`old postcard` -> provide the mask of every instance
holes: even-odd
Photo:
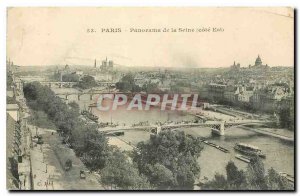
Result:
[[[295,142],[294,9],[286,7],[243,8],[159,7],[79,7],[75,8],[61,7],[12,7],[7,9],[7,57],[6,61],[7,79],[6,137],[7,149],[6,158],[7,190],[175,190],[214,191],[243,190],[270,191],[295,190]]]

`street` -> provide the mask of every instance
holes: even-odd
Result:
[[[35,141],[33,144],[33,148],[31,151],[31,155],[34,190],[102,190],[104,189],[97,180],[97,176],[93,173],[89,173],[87,169],[79,158],[75,156],[74,151],[61,143],[61,139],[57,133],[52,130],[38,128],[38,134],[42,136],[44,143],[35,145]],[[65,171],[64,166],[65,163],[69,158],[72,162],[72,167],[69,171]],[[86,179],[80,179],[80,172],[81,170],[85,171]],[[31,128],[33,137],[36,133],[35,128]]]

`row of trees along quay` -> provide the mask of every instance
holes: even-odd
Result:
[[[99,173],[101,177],[101,183],[113,189],[139,190],[156,189],[160,190],[193,189],[200,174],[200,166],[197,160],[200,156],[203,148],[203,144],[199,139],[186,134],[182,131],[175,131],[167,130],[153,136],[146,142],[140,142],[133,152],[123,152],[117,147],[108,145],[108,140],[106,136],[98,131],[96,126],[88,125],[83,122],[79,117],[79,108],[77,104],[73,102],[68,104],[64,103],[49,87],[42,85],[38,82],[24,84],[24,95],[27,101],[27,105],[34,111],[43,111],[57,128],[57,130],[65,142],[69,144],[76,154],[84,163],[88,169]],[[263,162],[258,158],[250,162],[246,171],[238,170],[232,161],[226,167],[227,174],[224,176],[216,173],[215,178],[200,186],[203,189],[213,190],[238,189],[271,190],[276,189],[293,189],[293,186],[283,178],[273,169],[265,172]]]

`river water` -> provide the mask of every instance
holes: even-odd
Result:
[[[229,153],[225,153],[205,144],[201,155],[199,159],[199,163],[201,168],[200,180],[207,176],[210,179],[217,173],[225,174],[225,165],[231,160],[241,169],[245,169],[248,164],[235,158],[236,153],[233,148],[235,144],[241,142],[253,145],[258,147],[266,154],[266,158],[263,161],[267,170],[272,167],[279,172],[285,172],[294,175],[294,144],[286,142],[280,139],[264,135],[238,127],[233,127],[225,130],[225,136],[213,136],[209,128],[185,128],[182,130],[191,135],[204,137],[208,140],[229,150]],[[172,121],[195,120],[194,116],[184,114],[184,113],[160,111],[161,110],[153,108],[151,111],[127,111],[124,107],[112,112],[100,112],[95,108],[93,108],[93,113],[99,116],[100,122],[109,122],[130,125],[143,121],[147,121],[150,123]],[[124,150],[131,150],[130,145],[135,145],[139,142],[149,140],[150,134],[141,130],[131,130],[125,132],[124,136],[112,137],[110,139],[110,143],[117,145]],[[79,102],[76,95],[68,97],[69,101],[75,100],[79,104],[81,109],[87,108],[90,103],[95,103],[95,99],[91,101],[89,96],[82,95]]]

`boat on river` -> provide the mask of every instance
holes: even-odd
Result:
[[[236,150],[248,156],[258,156],[262,158],[265,158],[266,156],[258,147],[251,145],[243,143],[237,143],[234,148]]]
[[[294,176],[289,174],[285,172],[279,172],[279,175],[284,178],[288,180],[289,182],[294,183]]]
[[[200,139],[202,142],[219,150],[225,153],[228,153],[229,151],[229,150],[225,148],[213,143],[203,139]]]
[[[251,158],[248,157],[243,155],[237,154],[234,156],[238,159],[247,163],[250,163],[251,162]]]

